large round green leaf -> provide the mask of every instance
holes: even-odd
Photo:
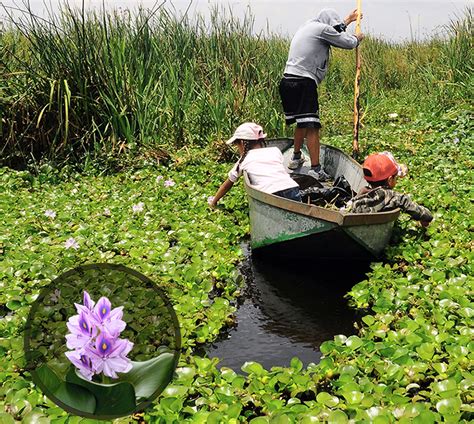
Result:
[[[96,400],[96,406],[94,411],[94,415],[107,417],[114,416],[121,416],[131,414],[136,409],[135,394],[134,388],[130,383],[121,381],[111,384],[103,384],[90,381],[84,379],[78,375],[73,367],[71,367],[66,377],[67,382],[83,387],[93,394]]]
[[[132,361],[132,369],[127,373],[120,376],[119,381],[127,382],[134,386],[136,398],[140,401],[150,399],[155,393],[159,394],[169,383],[173,377],[175,361],[175,354],[168,352],[164,352],[158,356],[147,361],[139,362]]]
[[[82,412],[92,414],[95,412],[96,406],[96,399],[93,393],[87,389],[71,382],[67,382],[61,381],[54,371],[45,364],[40,367],[33,373],[35,380],[48,396],[52,395],[55,398],[67,406]]]

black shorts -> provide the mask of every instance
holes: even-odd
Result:
[[[280,80],[279,90],[285,116],[287,126],[296,122],[298,128],[321,128],[319,113],[319,107],[317,89],[317,85],[314,79],[287,74]]]

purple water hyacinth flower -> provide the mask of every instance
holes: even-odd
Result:
[[[47,217],[53,219],[56,217],[56,212],[52,210],[49,209],[45,211],[44,214]]]
[[[101,333],[96,339],[95,345],[92,347],[89,345],[86,350],[87,354],[91,359],[93,366],[97,373],[103,372],[106,376],[113,378],[118,378],[117,372],[124,373],[129,371],[132,367],[131,360],[126,357],[133,347],[133,343],[126,339],[115,338],[105,333]]]
[[[122,320],[123,314],[123,307],[118,307],[111,310],[111,302],[105,297],[101,297],[97,303],[94,308],[94,318],[98,326],[101,330],[106,332],[113,336],[115,336],[125,329],[126,323]]]
[[[78,314],[69,318],[67,325],[70,333],[66,335],[66,346],[71,350],[65,353],[69,360],[86,379],[91,380],[94,374],[103,374],[112,378],[118,378],[117,373],[128,372],[132,367],[131,360],[126,357],[133,347],[133,343],[126,339],[119,338],[120,333],[125,329],[126,323],[122,320],[123,314],[123,307],[112,308],[110,300],[106,297],[101,297],[96,304],[87,292],[83,292],[83,304],[75,304]]]
[[[81,311],[80,314],[72,316],[68,321],[67,326],[70,332],[66,337],[67,344],[68,349],[81,349],[85,347],[97,333],[97,329],[93,320],[89,313],[85,311]]]
[[[139,202],[139,203],[132,206],[132,210],[134,214],[143,212],[145,204],[143,202]]]
[[[64,245],[65,249],[71,249],[71,248],[76,250],[79,249],[79,245],[76,240],[72,237],[68,238],[70,239],[67,239]]]
[[[97,303],[96,308],[95,306],[94,311],[97,317],[102,321],[104,321],[109,315],[111,311],[111,302],[105,297],[101,297]]]
[[[88,380],[91,381],[93,376],[95,372],[91,358],[77,350],[72,350],[74,351],[69,351],[65,353],[66,356],[75,367],[79,370],[80,374]]]
[[[172,187],[176,184],[173,180],[169,179],[165,181],[164,184],[165,187]]]

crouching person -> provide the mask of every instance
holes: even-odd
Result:
[[[399,177],[405,177],[407,170],[406,165],[398,164],[389,152],[370,154],[363,163],[364,178],[370,184],[351,200],[350,212],[355,213],[369,213],[389,211],[398,208],[407,213],[414,219],[419,221],[425,228],[432,221],[433,217],[428,209],[412,201],[409,196],[397,192],[393,190]]]

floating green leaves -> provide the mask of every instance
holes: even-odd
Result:
[[[62,272],[82,263],[107,262],[128,265],[160,283],[171,299],[180,320],[184,352],[174,380],[142,417],[147,422],[345,423],[349,422],[404,423],[472,422],[473,415],[474,314],[472,268],[473,259],[471,207],[474,146],[470,97],[443,97],[452,85],[439,77],[428,93],[406,90],[386,91],[380,86],[381,96],[371,98],[371,108],[367,109],[363,142],[366,152],[392,150],[398,159],[409,164],[410,176],[399,182],[397,189],[433,210],[436,219],[426,230],[404,216],[397,223],[385,261],[372,264],[371,274],[348,292],[351,303],[362,312],[356,336],[339,335],[321,345],[322,360],[305,368],[296,358],[288,366],[267,370],[252,360],[251,351],[241,370],[217,369],[218,359],[199,358],[192,353],[195,346],[213,340],[230,321],[241,287],[235,264],[243,257],[239,244],[248,233],[248,215],[243,191],[237,186],[223,201],[224,209],[211,212],[206,201],[225,176],[229,166],[216,164],[216,143],[211,154],[191,150],[189,155],[182,150],[171,168],[155,167],[95,178],[64,171],[62,176],[41,166],[37,177],[25,172],[0,169],[0,213],[3,219],[0,234],[0,381],[1,422],[49,422],[74,424],[78,421],[45,399],[30,380],[22,350],[22,329],[30,306],[42,288]],[[347,150],[347,131],[340,116],[350,116],[350,110],[338,107],[345,102],[333,92],[338,108],[327,107],[330,136],[326,141]],[[422,72],[431,70],[426,61],[435,54],[427,45],[422,58],[412,44],[408,52]],[[131,333],[148,340],[158,322],[132,322]],[[139,400],[152,390],[147,372],[142,379],[124,382],[134,386]],[[53,332],[64,311],[48,310],[43,317]],[[160,344],[144,346],[135,360],[143,363]],[[52,332],[39,336],[40,355],[46,355]],[[338,80],[343,62],[334,62],[332,88]],[[388,56],[377,49],[373,56],[374,69]],[[161,175],[176,182],[174,187],[165,187],[156,180]],[[69,392],[53,381],[52,386],[65,401]],[[73,236],[80,248],[64,249],[65,241]],[[93,408],[86,395],[82,397],[84,411]],[[139,305],[150,305],[151,299],[140,295]],[[145,204],[141,213],[133,213],[133,205]],[[396,121],[386,119],[391,111],[400,114]],[[56,212],[55,217],[43,215],[47,209]],[[274,63],[284,63],[284,58],[276,55]],[[404,63],[393,62],[389,72]],[[385,72],[397,85],[402,82]],[[122,292],[124,303],[132,301]],[[328,97],[323,83],[321,95]],[[271,53],[270,43],[265,51]]]

